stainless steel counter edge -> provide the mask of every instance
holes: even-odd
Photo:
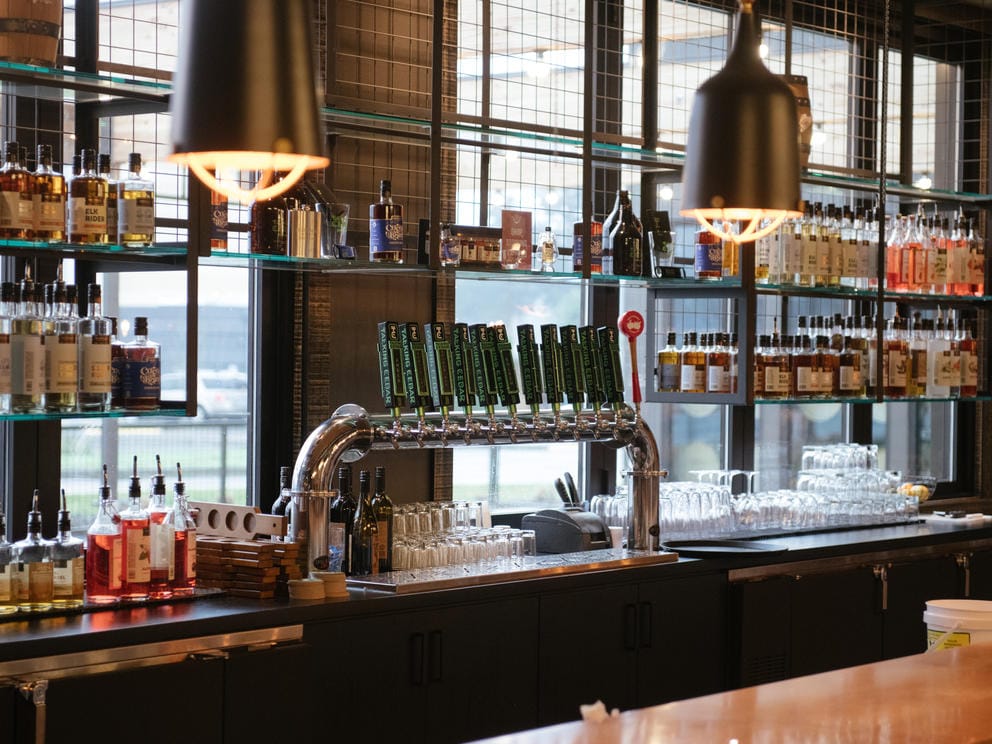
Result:
[[[182,603],[131,607],[59,617],[0,621],[0,662],[46,656],[293,625],[333,621],[351,617],[498,600],[502,598],[615,584],[689,577],[702,574],[727,573],[737,580],[744,580],[747,571],[790,572],[797,562],[830,559],[836,567],[838,557],[851,556],[862,562],[868,556],[885,556],[889,559],[926,549],[933,553],[950,553],[971,545],[981,548],[992,544],[992,527],[961,527],[918,524],[762,539],[790,548],[785,554],[734,559],[680,560],[675,563],[634,566],[403,595],[369,590],[349,590],[349,599],[306,601],[274,600],[261,601],[222,596]]]

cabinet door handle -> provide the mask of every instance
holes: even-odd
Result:
[[[628,604],[624,606],[624,646],[626,650],[635,650],[637,641],[637,607],[633,604]]]
[[[957,564],[960,569],[961,585],[961,595],[965,598],[970,598],[970,553],[955,554],[955,559]]]
[[[653,627],[652,626],[652,614],[653,610],[651,602],[640,602],[639,630],[640,636],[640,647],[645,648],[650,648],[652,644]]]
[[[442,662],[442,643],[443,639],[442,632],[435,630],[430,633],[429,638],[429,682],[435,682],[440,681],[443,675]]]
[[[24,682],[19,685],[20,692],[27,701],[33,704],[35,709],[34,732],[34,744],[45,744],[47,735],[46,729],[47,723],[47,710],[46,697],[48,685],[48,680],[38,680],[30,682]]]
[[[879,581],[880,587],[880,610],[883,612],[887,611],[888,603],[888,585],[887,566],[883,565],[875,565],[873,568],[875,578]]]
[[[411,684],[415,686],[421,686],[425,684],[424,645],[424,635],[421,633],[416,633],[410,636],[410,662]]]

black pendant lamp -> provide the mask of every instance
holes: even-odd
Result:
[[[321,122],[319,118],[308,0],[185,0],[182,6],[181,35],[171,104],[173,153],[168,160],[188,166],[208,187],[242,202],[269,199],[290,188],[306,170],[326,167],[330,161],[324,154]],[[261,171],[257,187],[248,191],[219,178],[221,170]],[[271,183],[274,172],[287,173],[282,180]]]
[[[681,215],[695,217],[706,229],[724,239],[740,243],[752,241],[770,233],[786,218],[801,215],[799,148],[799,131],[795,99],[789,87],[765,67],[759,55],[760,23],[751,0],[742,0],[733,46],[723,69],[697,89],[691,115],[682,181]],[[728,228],[737,221],[742,224],[739,232]]]

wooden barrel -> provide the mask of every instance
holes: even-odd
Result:
[[[0,0],[0,59],[8,61],[45,66],[54,66],[56,60],[63,19],[63,0]]]

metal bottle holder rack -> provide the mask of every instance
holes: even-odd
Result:
[[[483,418],[435,414],[388,416],[370,416],[362,406],[347,404],[337,409],[333,415],[315,428],[302,446],[294,467],[292,489],[308,502],[313,494],[328,492],[339,462],[356,462],[371,450],[388,450],[565,442],[598,442],[614,448],[627,447],[633,464],[631,517],[628,533],[628,548],[636,550],[659,550],[658,503],[659,481],[659,452],[654,436],[638,412],[623,404],[610,409],[590,410],[569,413],[541,408],[534,415],[520,417],[501,410]],[[326,511],[308,509],[308,520],[314,521]],[[308,525],[308,534],[316,534],[317,526]]]

